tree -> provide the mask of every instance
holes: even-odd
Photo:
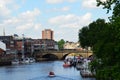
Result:
[[[98,6],[103,5],[103,8],[106,9],[107,9],[108,13],[112,8],[112,4],[114,4],[113,11],[113,13],[110,19],[110,22],[107,29],[104,30],[104,35],[106,35],[106,37],[102,38],[98,41],[96,42],[98,43],[95,43],[93,51],[95,56],[96,56],[96,59],[91,63],[91,67],[92,71],[94,68],[96,72],[96,78],[102,80],[119,80],[120,78],[120,72],[119,74],[120,70],[120,4],[119,0],[108,0],[105,2],[104,2],[101,0],[97,0],[98,4]]]
[[[87,46],[89,46],[87,34],[89,33],[87,33],[88,31],[88,27],[86,27],[88,26],[84,27],[80,30],[79,31],[79,42],[81,42],[81,46],[84,48]]]
[[[63,49],[63,45],[65,44],[65,41],[62,39],[58,41],[58,45],[59,49]]]
[[[79,42],[80,42],[82,47],[88,46],[93,47],[94,46],[96,42],[99,42],[97,41],[101,39],[101,37],[105,37],[104,36],[103,32],[104,34],[104,29],[106,29],[107,25],[107,24],[104,19],[97,19],[97,20],[89,24],[88,26],[84,27],[80,30],[79,31]]]
[[[93,47],[93,51],[94,55],[96,58],[92,61],[91,66],[91,70],[97,71],[96,72],[96,78],[102,80],[111,80],[116,79],[114,80],[118,80],[120,79],[119,75],[120,76],[119,70],[120,66],[120,42],[119,44],[120,38],[120,34],[119,36],[120,31],[118,30],[120,30],[118,24],[119,26],[119,22],[118,22],[115,20],[114,22],[106,23],[105,20],[101,19],[99,19],[91,23],[86,27],[83,27],[79,32],[79,38],[80,38],[79,40],[82,46],[91,46]]]
[[[96,0],[97,2],[97,6],[103,5],[103,9],[107,9],[107,13],[110,12],[108,11],[112,9],[112,5],[115,4],[116,7],[117,3],[118,5],[120,1],[118,0],[104,0],[106,1],[102,0]]]

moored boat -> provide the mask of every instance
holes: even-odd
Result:
[[[19,64],[19,60],[15,59],[14,60],[13,59],[11,63],[14,64],[12,65]]]
[[[30,58],[30,61],[28,62],[32,63],[36,61],[35,60],[34,58]]]
[[[70,67],[70,64],[66,63],[62,65],[64,66],[62,67]]]
[[[28,58],[24,58],[20,60],[20,64],[26,64],[30,63],[30,59]]]

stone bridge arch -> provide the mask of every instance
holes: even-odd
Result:
[[[47,54],[42,55],[42,58],[48,60],[58,60],[59,59],[57,55],[49,53]]]
[[[68,55],[72,54],[76,54],[75,55],[75,56],[79,56],[83,57],[84,56],[78,53],[74,53],[70,52],[71,53],[68,53],[64,55],[63,54],[62,60],[64,60]],[[74,56],[74,55],[73,55],[73,56]]]

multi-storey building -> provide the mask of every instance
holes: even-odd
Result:
[[[25,39],[21,39],[15,40],[16,47],[17,53],[32,54],[32,49],[31,51],[32,43],[32,39],[24,38]],[[24,52],[23,53],[23,51],[24,51]]]
[[[18,37],[18,38],[13,37],[15,36],[0,36],[0,41],[4,42],[6,46],[6,52],[7,54],[11,53],[15,54],[13,53],[22,53],[23,49],[24,49],[24,53],[31,53],[31,51],[32,39],[24,38],[24,44],[23,42],[23,38]],[[23,47],[24,45],[24,48]]]
[[[49,39],[53,40],[53,31],[50,29],[46,29],[42,31],[42,39]]]
[[[33,39],[32,49],[33,53],[35,51],[48,50],[57,50],[58,48],[56,41],[48,39]]]
[[[0,36],[0,41],[4,42],[6,46],[6,52],[7,54],[11,53],[15,54],[13,53],[22,53],[26,54],[27,53],[31,54],[35,51],[46,50],[58,50],[58,46],[56,41],[53,40],[53,31],[49,29],[44,29],[46,30],[42,31],[42,39],[34,39],[22,37],[20,37],[16,34],[13,36]]]

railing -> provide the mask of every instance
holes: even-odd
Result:
[[[92,51],[84,50],[77,50],[71,49],[73,50],[45,50],[39,51],[36,53],[92,53]]]

